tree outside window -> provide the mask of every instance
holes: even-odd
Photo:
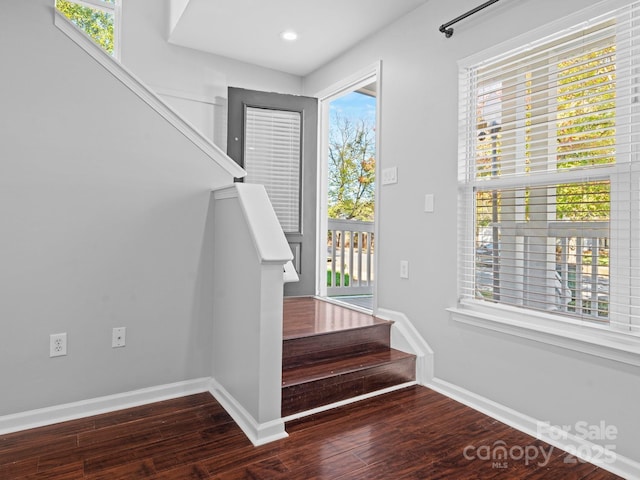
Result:
[[[73,23],[87,34],[97,44],[108,53],[113,56],[115,49],[115,41],[114,32],[115,14],[114,12],[115,0],[100,0],[98,3],[105,5],[101,8],[96,5],[82,2],[83,1],[61,0],[56,0],[56,9],[59,11]]]

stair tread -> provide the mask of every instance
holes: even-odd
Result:
[[[356,372],[406,359],[415,357],[415,355],[393,349],[390,349],[382,351],[358,355],[320,362],[315,364],[299,366],[289,369],[283,369],[282,382],[283,387],[287,387],[321,380],[346,374]]]
[[[283,340],[326,334],[334,332],[365,328],[373,326],[393,323],[363,312],[337,305],[310,297],[301,298],[285,298],[283,307],[285,320],[283,328]]]
[[[290,339],[283,342],[282,362],[284,370],[298,366],[312,364],[330,360],[332,358],[339,358],[383,350],[390,348],[390,325],[377,325],[366,328],[360,328],[336,332],[329,332],[323,334]]]

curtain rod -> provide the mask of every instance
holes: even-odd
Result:
[[[453,35],[454,29],[449,27],[454,24],[476,13],[493,4],[498,2],[500,0],[490,0],[479,6],[467,12],[448,22],[444,24],[439,27],[439,31],[445,34],[446,38],[449,38]]]

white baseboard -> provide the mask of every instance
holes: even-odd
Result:
[[[558,430],[545,434],[544,429],[539,429],[542,422],[505,406],[438,378],[432,378],[426,386],[510,426],[571,454],[581,459],[627,479],[640,479],[640,463],[609,450],[603,452],[602,447],[572,433],[560,435]],[[582,452],[590,455],[581,455]]]
[[[379,308],[376,313],[376,317],[394,322],[391,331],[391,347],[400,350],[416,355],[416,381],[421,385],[426,385],[434,376],[434,353],[426,341],[420,334],[408,318],[403,313],[387,309]]]
[[[418,384],[414,381],[412,381],[390,387],[354,397],[344,400],[325,405],[290,415],[282,419],[285,423],[319,413],[365,400],[381,395],[403,389]]]
[[[76,402],[8,415],[0,416],[0,435],[58,423],[134,407],[203,392],[209,391],[210,381],[209,377],[143,389]]]
[[[0,416],[0,435],[6,434],[111,412],[204,392],[209,392],[223,406],[253,444],[257,446],[289,436],[284,429],[284,422],[281,418],[271,422],[260,424],[220,385],[214,380],[209,377],[143,389],[76,402],[2,416]]]
[[[221,385],[214,379],[210,379],[209,387],[209,391],[214,397],[223,407],[250,440],[254,446],[259,446],[277,440],[288,437],[288,435],[285,430],[285,424],[282,418],[277,419],[266,423],[258,423],[248,411]]]

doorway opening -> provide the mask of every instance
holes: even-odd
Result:
[[[323,127],[322,155],[323,163],[321,212],[322,228],[320,228],[319,251],[323,253],[320,257],[320,292],[322,297],[373,312],[375,304],[376,244],[375,238],[376,186],[378,139],[378,111],[379,95],[376,71],[341,89],[322,101]]]

